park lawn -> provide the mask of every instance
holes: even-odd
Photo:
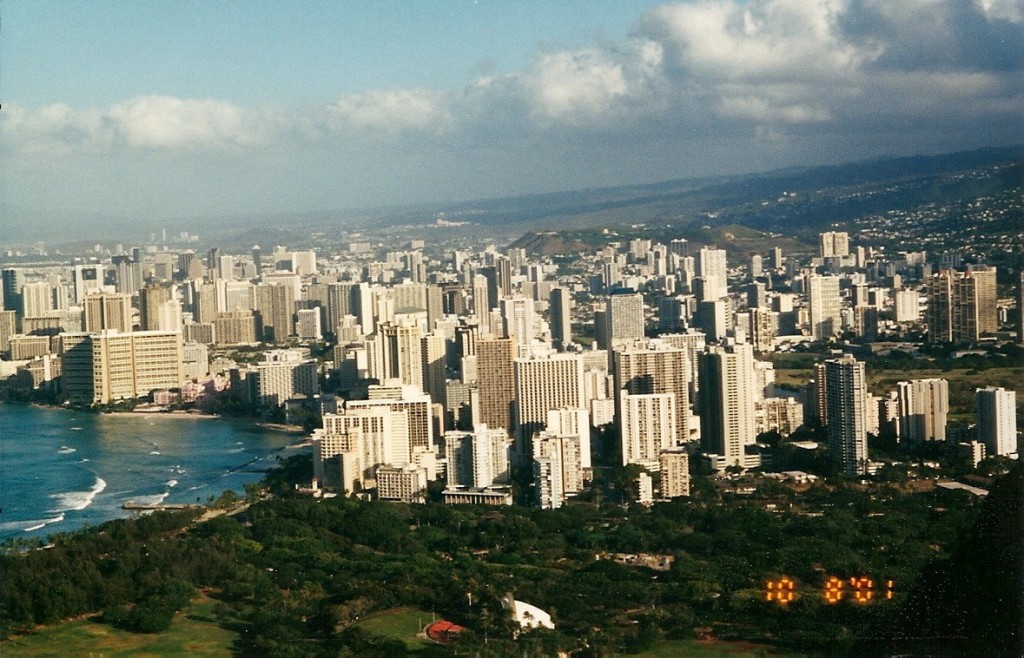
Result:
[[[402,641],[412,650],[434,645],[430,642],[418,636],[421,630],[432,621],[431,613],[413,608],[402,608],[375,613],[361,620],[354,625],[376,635]]]
[[[15,638],[0,644],[0,654],[5,658],[26,656],[63,658],[67,656],[102,656],[106,658],[125,656],[156,658],[169,655],[190,656],[230,656],[237,634],[222,628],[213,622],[199,620],[210,617],[216,602],[203,595],[175,617],[171,627],[167,631],[156,634],[131,633],[88,619],[80,620],[49,627],[32,634]]]

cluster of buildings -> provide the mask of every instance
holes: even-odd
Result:
[[[817,364],[814,381],[800,394],[777,387],[769,354],[850,336],[865,344],[912,327],[926,328],[930,341],[969,345],[997,335],[1000,326],[994,267],[933,268],[925,254],[888,255],[852,245],[846,232],[826,232],[816,256],[784,258],[780,248],[730,259],[726,250],[676,239],[664,245],[643,239],[611,243],[571,264],[527,256],[525,249],[458,250],[431,256],[418,239],[393,252],[356,242],[335,255],[278,248],[241,254],[146,247],[98,261],[45,269],[4,268],[0,343],[7,386],[58,387],[71,403],[103,404],[149,396],[155,400],[226,396],[256,409],[311,408],[323,421],[313,435],[316,487],[341,493],[375,492],[382,499],[422,501],[429,483],[443,478],[447,502],[510,504],[513,473],[530,473],[536,504],[554,509],[587,487],[598,456],[615,455],[618,464],[642,466],[637,486],[642,503],[688,495],[692,459],[719,471],[765,466],[769,450],[757,437],[773,431],[786,437],[810,421],[822,424],[835,466],[853,475],[869,472],[868,432],[914,442],[947,440],[948,387],[943,380],[902,381],[888,397],[869,393],[862,361],[841,351]],[[962,442],[970,455],[1017,453],[1014,391],[978,390],[977,437]]]

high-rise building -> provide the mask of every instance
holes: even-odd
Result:
[[[517,345],[529,345],[533,342],[535,335],[535,318],[534,303],[532,298],[519,296],[505,297],[500,300],[500,305],[503,328],[503,337],[510,337],[514,339]]]
[[[624,391],[619,391],[619,417],[622,465],[639,464],[650,470],[656,470],[660,467],[659,456],[662,451],[679,447],[676,440],[677,432],[677,402],[673,393],[642,394],[629,394]]]
[[[606,325],[605,334],[605,340],[607,344],[599,344],[600,348],[611,350],[621,346],[630,345],[635,341],[643,339],[645,335],[644,303],[642,295],[630,289],[623,289],[608,295],[604,317]]]
[[[1024,268],[1018,274],[1016,296],[1016,310],[1015,317],[1017,328],[1017,344],[1024,344]]]
[[[572,342],[571,327],[571,294],[569,288],[555,287],[550,290],[549,304],[552,345],[560,352],[565,351],[566,346]]]
[[[510,454],[512,442],[504,429],[491,430],[484,424],[472,432],[446,432],[445,437],[445,451],[447,462],[447,484],[449,488],[458,486],[478,488],[483,488],[498,484],[505,484],[509,483]]]
[[[0,274],[2,278],[3,308],[6,310],[14,310],[18,315],[23,315],[21,291],[24,282],[24,278],[20,269],[14,268],[4,268]]]
[[[116,330],[106,330],[96,333],[61,333],[62,387],[72,402],[88,404],[106,404],[119,400],[135,398],[150,394],[154,390],[180,386],[184,377],[182,359],[182,337],[180,332],[165,332],[155,331],[122,333]]]
[[[689,456],[686,450],[678,449],[664,451],[659,454],[660,486],[660,497],[665,500],[681,496],[690,496]]]
[[[4,353],[8,351],[9,347],[9,341],[11,337],[17,334],[17,318],[15,310],[0,310],[0,353]]]
[[[566,498],[583,490],[583,474],[580,459],[580,445],[578,436],[559,436],[545,431],[536,435],[533,444],[533,465],[535,489],[539,506],[543,509],[555,509],[562,506]]]
[[[408,423],[410,460],[421,451],[433,452],[435,448],[432,402],[429,396],[421,391],[418,386],[401,385],[396,387],[371,385],[368,390],[369,400],[350,400],[346,402],[346,409],[358,409],[366,407],[382,406],[394,411],[405,414]]]
[[[86,296],[102,290],[104,281],[103,266],[98,264],[81,264],[75,266],[73,272],[73,299],[76,304],[82,304]]]
[[[672,445],[683,445],[689,439],[689,367],[686,350],[661,340],[650,340],[643,344],[613,353],[615,390],[632,395],[655,394],[672,394],[675,407],[674,413],[675,434]],[[657,458],[656,451],[648,460]]]
[[[139,292],[139,301],[140,325],[142,330],[155,330],[159,329],[158,320],[159,308],[161,304],[172,299],[172,290],[169,286],[159,285],[150,285],[142,288]]]
[[[900,290],[895,293],[894,309],[895,311],[895,320],[898,322],[915,322],[920,319],[919,298],[919,293],[915,290]]]
[[[265,284],[256,285],[256,308],[262,321],[261,333],[264,340],[271,340],[277,342],[283,342],[294,333],[294,324],[293,320],[296,296],[294,287],[288,283],[276,284]]]
[[[47,282],[34,282],[24,284],[21,289],[21,302],[23,317],[30,318],[44,317],[50,314],[53,309],[53,303],[52,286]]]
[[[1019,452],[1017,437],[1015,391],[997,387],[988,387],[976,390],[977,428],[978,441],[985,444],[987,455],[1007,455]]]
[[[109,329],[114,329],[122,333],[132,332],[132,316],[131,295],[124,293],[95,293],[87,296],[84,304],[85,332],[98,332]]]
[[[949,409],[948,382],[943,379],[935,378],[897,382],[897,401],[899,412],[899,439],[918,443],[925,441],[945,441],[947,416]]]
[[[699,395],[699,410],[701,422],[701,441],[704,452],[721,456],[727,465],[743,465],[745,447],[756,442],[755,394],[754,372],[752,347],[747,343],[725,346],[711,347],[699,357],[700,380]]]
[[[702,300],[713,301],[725,297],[728,293],[728,272],[726,254],[725,249],[716,249],[705,247],[698,252],[695,264],[697,276],[701,278],[704,286]]]
[[[583,362],[579,355],[552,353],[544,356],[533,356],[514,359],[514,368],[516,423],[518,432],[516,448],[519,455],[524,457],[531,454],[529,446],[534,434],[545,428],[550,409],[579,409],[586,408],[584,389]],[[482,340],[478,345],[478,351],[483,344]],[[481,374],[481,381],[485,381]]]
[[[494,429],[500,428],[512,434],[515,428],[515,415],[514,408],[516,393],[513,362],[516,354],[514,341],[509,338],[492,338],[475,341],[476,352],[478,380],[484,383],[479,389],[479,423]]]
[[[446,405],[447,373],[446,363],[447,351],[447,344],[443,334],[432,332],[421,338],[422,378],[420,386],[431,398],[433,402],[442,405]]]
[[[416,322],[404,321],[400,323],[385,322],[378,327],[376,338],[371,344],[375,351],[371,363],[371,375],[382,381],[392,379],[398,379],[404,384],[415,386],[419,388],[423,386],[423,360],[421,340],[423,336],[421,328]]]
[[[297,335],[300,340],[322,340],[321,321],[321,316],[319,308],[309,308],[296,310],[296,331]]]
[[[930,341],[963,344],[976,343],[983,334],[995,332],[998,328],[996,297],[996,268],[974,268],[964,273],[944,270],[932,276],[927,285],[928,302],[926,314]]]
[[[868,453],[865,409],[867,390],[863,363],[849,355],[825,361],[823,371],[825,383],[824,387],[827,422],[826,428],[831,456],[834,463],[845,472],[853,474],[863,474],[867,472]]]
[[[808,302],[808,309],[811,333],[815,341],[826,341],[841,333],[841,319],[840,315],[841,303],[839,281],[838,277],[828,276],[809,275],[806,279]]]
[[[820,234],[820,255],[822,258],[837,257],[844,257],[850,255],[849,240],[849,236],[847,232],[838,232],[829,231]]]
[[[316,395],[320,392],[317,362],[307,359],[300,350],[272,350],[265,353],[264,360],[258,363],[256,367],[259,377],[258,394],[262,406],[276,407],[295,397]]]

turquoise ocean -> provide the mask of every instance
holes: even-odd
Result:
[[[196,503],[230,489],[243,496],[245,484],[259,480],[265,470],[276,465],[276,457],[295,454],[298,450],[285,448],[303,438],[231,419],[200,418],[177,414],[98,414],[73,410],[6,404],[0,404],[0,539],[44,537],[130,516],[121,506],[125,503]]]

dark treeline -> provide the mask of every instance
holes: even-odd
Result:
[[[238,655],[397,655],[407,650],[402,642],[375,636],[352,624],[361,616],[399,606],[414,606],[470,628],[450,651],[487,655],[550,655],[562,649],[595,656],[644,650],[664,640],[703,637],[750,640],[810,652],[856,652],[858,637],[885,627],[885,621],[923,595],[912,589],[920,573],[943,573],[984,506],[967,492],[938,490],[908,495],[883,484],[868,490],[851,484],[815,485],[799,495],[772,481],[750,494],[681,499],[648,508],[575,504],[556,510],[378,503],[344,499],[320,500],[287,496],[287,473],[303,478],[309,463],[295,457],[269,479],[277,494],[237,515],[195,524],[193,512],[163,513],[52,538],[52,547],[30,550],[11,545],[1,558],[3,633],[99,611],[101,621],[134,631],[160,631],[200,588],[217,600],[216,622],[239,633]],[[829,575],[892,580],[896,597],[888,603],[828,605],[821,586]],[[511,623],[499,604],[506,591],[553,614],[556,631],[533,631],[513,640]],[[786,607],[764,601],[764,581],[785,576],[796,582],[799,596]],[[672,555],[671,567],[664,571],[616,563],[608,553]],[[1012,513],[1004,502],[997,512],[985,512],[981,520],[992,525],[992,514]]]

